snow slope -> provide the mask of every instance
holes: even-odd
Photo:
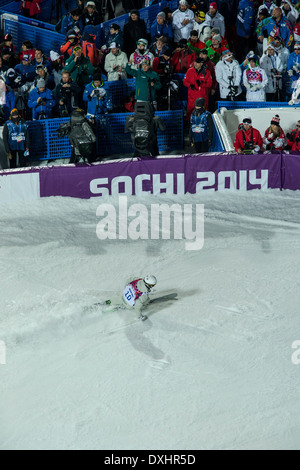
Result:
[[[82,200],[55,198],[1,206],[0,230],[1,234],[0,257],[1,261],[0,340],[6,344],[6,364],[0,364],[0,449],[271,449],[299,449],[300,421],[299,399],[300,367],[292,363],[292,343],[299,338],[299,300],[300,198],[298,192],[254,191],[247,192],[204,192],[200,195],[147,197],[138,200],[149,207],[151,203],[205,204],[205,244],[201,251],[186,251],[184,240],[99,240],[96,235],[97,207],[104,199]],[[92,304],[122,289],[128,277],[154,273],[159,279],[153,298],[171,294],[171,300],[154,302],[148,309],[149,320],[143,322],[137,321],[134,312],[121,311],[108,313],[90,308]],[[132,196],[130,204],[138,201]]]

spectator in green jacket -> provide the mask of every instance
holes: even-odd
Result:
[[[80,88],[83,94],[85,86],[91,82],[94,71],[94,68],[91,63],[88,57],[84,57],[82,49],[80,46],[76,46],[73,52],[69,58],[66,62],[64,69],[70,72],[70,76],[73,82],[77,84]]]
[[[137,101],[141,101],[148,102],[152,103],[155,109],[157,105],[156,100],[156,91],[162,87],[158,74],[152,70],[149,59],[145,59],[137,70],[132,68],[128,63],[126,66],[126,72],[136,78],[136,87],[135,98]]]

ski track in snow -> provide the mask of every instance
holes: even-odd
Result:
[[[0,301],[0,340],[5,341],[7,364],[0,366],[0,449],[282,449],[299,449],[300,415],[298,403],[299,368],[291,363],[292,341],[299,339],[299,260],[300,198],[298,192],[269,190],[234,193],[225,191],[218,193],[204,192],[200,195],[143,197],[138,200],[149,208],[151,203],[205,204],[205,244],[201,251],[185,251],[184,240],[100,241],[96,236],[96,211],[101,199],[81,200],[56,198],[1,206],[0,230],[1,234],[0,263],[2,290]],[[157,275],[158,281],[153,298],[171,294],[174,298],[149,305],[146,321],[141,322],[132,311],[104,312],[102,307],[93,308],[93,304],[121,291],[127,278],[148,273]],[[110,198],[116,206],[119,199]],[[133,196],[128,203],[137,202]]]

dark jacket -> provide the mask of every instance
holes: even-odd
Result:
[[[28,125],[23,119],[19,119],[17,123],[13,123],[13,121],[9,119],[5,124],[3,130],[3,140],[6,152],[15,151],[19,150],[24,151],[30,146],[29,133]]]
[[[124,46],[124,51],[127,53],[128,57],[134,52],[137,46],[137,40],[143,38],[149,40],[149,35],[148,35],[145,22],[141,19],[134,21],[130,18],[128,22],[124,26],[123,30]]]

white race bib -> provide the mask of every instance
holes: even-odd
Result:
[[[135,304],[135,295],[133,290],[131,286],[129,285],[127,286],[126,286],[123,293],[123,297],[126,303],[130,305],[132,308]]]

